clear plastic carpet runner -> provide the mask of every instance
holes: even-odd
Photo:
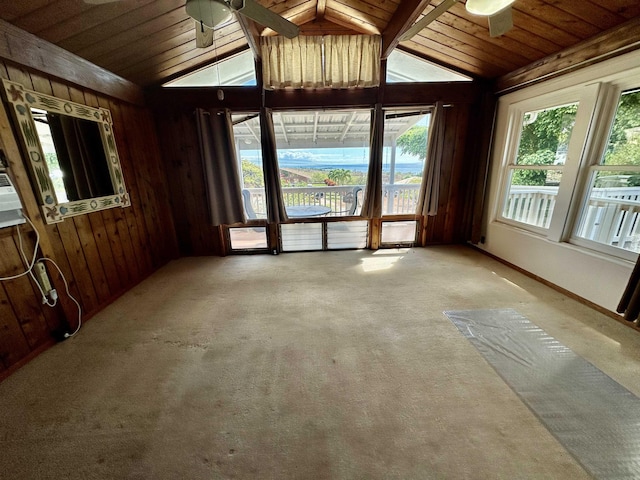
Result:
[[[446,311],[447,316],[546,427],[592,476],[604,479],[640,479],[640,399],[594,366],[573,352],[513,309]]]

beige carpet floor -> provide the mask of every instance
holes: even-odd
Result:
[[[0,479],[585,479],[590,477],[544,427],[443,314],[444,310],[513,308],[640,396],[640,337],[638,333],[467,247],[437,247],[422,249],[327,252],[217,258],[187,258],[170,263],[88,322],[76,337],[53,347],[0,384]]]

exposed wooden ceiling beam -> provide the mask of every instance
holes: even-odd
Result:
[[[457,2],[459,0],[443,0],[439,5],[430,11],[401,35],[399,41],[405,41],[411,39],[415,35],[437,19]]]
[[[247,42],[253,54],[255,60],[261,60],[260,36],[259,31],[257,25],[254,21],[249,19],[243,15],[236,14],[237,21],[241,28],[247,40]]]
[[[382,39],[383,43],[381,56],[383,59],[387,58],[399,42],[402,35],[417,19],[429,4],[431,0],[405,0],[399,4],[397,9],[386,28],[382,33]]]
[[[326,0],[317,0],[316,14],[316,18],[318,21],[323,20],[325,15],[326,9]]]
[[[584,67],[594,63],[626,53],[640,48],[640,17],[636,17],[618,26],[603,32],[562,51],[548,56],[525,67],[515,70],[508,74],[496,79],[496,92],[504,93]]]
[[[144,104],[144,94],[141,87],[78,56],[39,38],[0,19],[0,57],[16,63],[51,75],[77,85],[135,104]]]
[[[325,19],[337,24],[353,30],[362,34],[369,35],[380,35],[381,33],[380,29],[375,25],[345,14],[339,10],[327,9],[325,15]]]

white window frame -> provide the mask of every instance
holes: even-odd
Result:
[[[567,217],[566,237],[556,242],[546,237],[547,232],[540,234],[499,220],[497,213],[501,207],[501,188],[505,169],[504,158],[507,145],[509,122],[509,108],[525,100],[544,97],[555,92],[575,90],[598,84],[605,89],[607,84],[617,86],[631,79],[640,79],[640,50],[615,57],[584,68],[515,90],[502,93],[498,100],[498,109],[492,144],[491,160],[487,188],[487,200],[482,222],[482,238],[477,247],[534,275],[610,311],[615,310],[638,255],[633,255],[631,260],[621,257],[620,252],[610,253],[602,248],[602,244],[586,247],[569,242],[575,211],[580,208],[582,199],[581,183],[576,183],[572,197],[574,201]],[[593,155],[599,140],[596,127],[605,119],[602,114],[605,102],[599,97],[593,116],[592,127],[585,141],[583,159],[580,163],[579,181],[584,185],[586,171],[595,160]]]
[[[574,196],[575,186],[580,169],[587,135],[591,125],[600,85],[596,83],[583,87],[573,87],[512,103],[503,107],[507,114],[506,135],[500,154],[502,162],[499,201],[495,203],[494,220],[526,230],[556,242],[562,241],[566,235],[571,203]],[[523,118],[526,112],[543,110],[578,103],[578,109],[567,152],[567,157],[564,165],[555,165],[545,166],[540,169],[563,171],[550,224],[548,229],[507,218],[503,214],[510,188],[511,172],[522,168],[515,161],[521,137]]]
[[[585,153],[584,165],[576,186],[578,196],[573,211],[571,232],[567,241],[572,244],[631,261],[635,261],[639,253],[577,236],[577,232],[582,218],[582,213],[587,206],[590,194],[592,178],[598,171],[609,171],[616,170],[640,173],[640,166],[630,166],[606,165],[600,164],[604,156],[615,118],[619,101],[622,93],[629,90],[640,88],[640,78],[630,75],[617,80],[602,84],[596,108],[593,127],[590,133],[589,149]]]

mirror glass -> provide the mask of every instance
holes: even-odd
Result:
[[[91,107],[25,89],[22,85],[3,79],[5,98],[12,105],[16,125],[21,135],[31,170],[33,182],[39,197],[45,219],[49,223],[61,222],[66,217],[118,206],[124,207],[130,204],[123,177],[113,132],[109,110]]]
[[[48,112],[32,107],[31,111],[55,193],[59,203],[73,201],[115,194],[110,175],[98,125],[96,122]]]

